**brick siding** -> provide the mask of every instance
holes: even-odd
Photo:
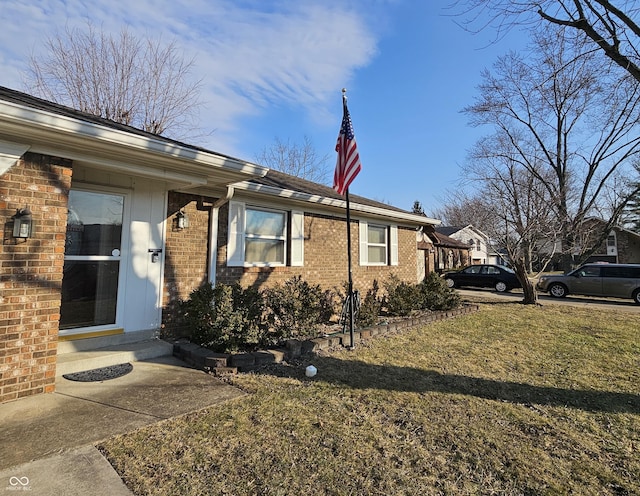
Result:
[[[227,283],[239,282],[243,286],[256,286],[260,288],[280,283],[298,275],[311,284],[318,284],[324,289],[341,288],[348,278],[346,220],[335,217],[305,213],[304,220],[304,267],[226,267],[227,227],[228,209],[223,207],[220,211],[220,224],[218,231],[217,281]],[[415,230],[398,228],[398,254],[399,264],[395,266],[360,266],[359,261],[358,222],[351,220],[351,261],[354,288],[364,294],[372,285],[374,280],[384,281],[394,274],[404,281],[416,282],[417,258]]]
[[[208,270],[208,250],[210,202],[206,204],[203,197],[180,193],[170,192],[168,198],[166,233],[164,280],[163,322],[165,335],[181,335],[180,328],[177,318],[177,307],[180,300],[188,299],[190,293],[207,280]],[[177,213],[182,210],[186,214],[189,220],[189,228],[180,230],[177,225]]]
[[[312,284],[318,284],[324,289],[342,288],[348,279],[347,266],[346,220],[334,217],[305,213],[304,267],[226,267],[228,219],[228,203],[220,207],[219,214],[216,265],[216,281],[228,284],[239,282],[244,288],[252,285],[262,288],[283,282],[297,275]],[[176,315],[179,301],[187,299],[192,291],[208,280],[208,247],[210,207],[214,199],[178,193],[169,193],[163,311],[163,335],[176,337],[184,334]],[[359,266],[358,222],[351,221],[353,286],[363,294],[372,286],[374,279],[382,283],[393,273],[406,282],[417,282],[417,255],[415,229],[398,228],[399,266]],[[188,215],[190,225],[188,229],[177,230],[175,216],[181,209]]]
[[[259,288],[283,282],[298,275],[311,284],[318,284],[325,289],[341,288],[348,279],[346,220],[341,218],[305,213],[304,230],[304,267],[226,267],[226,246],[228,209],[226,207],[220,210],[220,224],[218,234],[217,281],[227,283],[238,282],[245,287],[254,285]],[[372,285],[374,280],[385,281],[392,273],[407,282],[417,282],[417,255],[415,229],[398,228],[398,246],[399,266],[359,266],[359,239],[358,222],[352,220],[351,229],[351,244],[352,268],[354,288],[364,294]]]
[[[0,215],[4,222],[3,241],[0,251],[0,403],[35,394],[54,391],[59,315],[64,258],[68,195],[72,175],[71,162],[65,159],[27,153],[0,178]],[[33,238],[17,241],[12,235],[13,223],[12,218],[16,210],[29,205],[35,225]]]

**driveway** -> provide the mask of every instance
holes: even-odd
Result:
[[[585,308],[606,309],[635,313],[640,314],[640,305],[636,305],[631,299],[603,298],[576,296],[569,296],[565,298],[554,298],[549,296],[545,293],[538,293],[538,300],[541,305],[563,305],[576,306]],[[464,300],[479,303],[490,301],[516,302],[521,301],[523,296],[521,290],[514,290],[504,293],[499,293],[493,290],[471,289],[464,288],[456,290]]]

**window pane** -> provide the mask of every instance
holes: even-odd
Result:
[[[69,195],[66,239],[65,244],[65,256],[90,255],[112,255],[113,249],[121,249],[121,242],[124,200],[123,196],[71,190]]]
[[[119,265],[119,261],[66,261],[64,265],[64,275],[62,285],[62,298],[60,314],[60,329],[64,329],[111,324],[115,324]]]
[[[246,209],[246,234],[266,236],[275,236],[279,237],[284,236],[285,224],[285,215],[281,212],[271,212],[259,210]]]
[[[386,264],[387,260],[386,261],[386,256],[387,252],[386,247],[382,246],[368,246],[368,263],[377,263]]]
[[[382,227],[368,226],[368,242],[378,244],[386,244],[386,228]]]
[[[245,246],[245,261],[249,263],[280,263],[284,264],[285,245],[283,240],[274,240],[252,239],[247,238]]]
[[[580,275],[584,277],[600,277],[600,267],[596,267],[590,266],[592,267],[585,267],[580,270]]]

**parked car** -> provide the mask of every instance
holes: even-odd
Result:
[[[452,288],[469,286],[472,287],[490,287],[499,292],[509,291],[514,288],[520,288],[521,286],[514,271],[511,269],[503,266],[484,264],[480,265],[472,265],[455,272],[446,272],[443,276],[448,287]]]
[[[541,277],[536,286],[538,290],[548,292],[551,296],[560,298],[572,294],[609,297],[632,298],[636,304],[640,304],[640,264],[619,264],[591,263],[584,265],[573,271],[563,275],[546,275]]]

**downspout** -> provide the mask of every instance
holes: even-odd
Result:
[[[220,198],[212,205],[209,223],[209,230],[210,234],[209,247],[210,247],[208,256],[209,268],[208,280],[211,285],[215,287],[216,281],[217,254],[218,244],[218,231],[219,209],[224,205],[230,201],[234,194],[235,190],[233,185],[228,185],[226,195],[224,198]]]

